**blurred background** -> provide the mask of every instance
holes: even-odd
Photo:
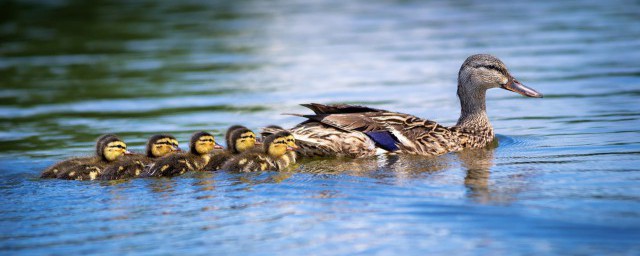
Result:
[[[6,254],[67,253],[265,254],[276,252],[287,254],[379,254],[470,253],[529,254],[573,252],[579,254],[638,254],[640,234],[640,6],[637,1],[332,1],[10,1],[0,1],[0,251]],[[544,99],[531,99],[499,89],[488,92],[488,113],[498,137],[498,147],[431,158],[391,156],[360,160],[328,159],[303,162],[295,172],[244,175],[229,173],[194,174],[172,179],[141,179],[117,182],[81,182],[37,179],[42,169],[66,157],[91,154],[95,138],[104,133],[118,133],[134,151],[142,151],[147,138],[156,133],[172,133],[184,148],[192,132],[206,129],[221,140],[227,126],[240,123],[254,130],[272,124],[290,127],[303,120],[280,113],[309,113],[298,103],[352,103],[398,111],[453,125],[459,116],[459,103],[455,92],[458,69],[467,56],[478,53],[490,53],[502,59],[516,78],[545,95]]]

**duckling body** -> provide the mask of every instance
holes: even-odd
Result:
[[[263,152],[257,152],[254,150],[234,156],[226,162],[221,168],[228,171],[241,172],[272,171],[281,171],[288,167],[292,162],[289,155],[285,153],[295,149],[295,142],[293,143],[294,147],[290,147],[287,138],[292,135],[284,130],[273,135],[268,136],[263,142]]]
[[[225,162],[221,169],[235,172],[253,172],[271,170],[277,170],[274,159],[263,153],[257,152],[249,152],[244,154],[233,156]]]
[[[60,174],[72,168],[75,168],[82,165],[99,163],[101,159],[98,157],[92,156],[94,157],[77,157],[68,159],[57,163],[51,166],[46,169],[41,173],[40,178],[57,178],[59,174]]]
[[[458,94],[461,104],[461,114],[456,126],[446,127],[433,121],[406,114],[361,106],[341,104],[336,105],[302,104],[313,111],[315,115],[298,115],[308,119],[290,130],[298,141],[300,155],[310,157],[316,156],[361,157],[373,156],[380,152],[413,154],[429,156],[438,155],[470,148],[482,148],[494,140],[494,132],[487,115],[485,101],[486,90],[493,88],[501,88],[519,93],[528,97],[543,97],[540,93],[523,85],[510,75],[505,65],[498,59],[490,55],[480,54],[468,57],[461,67],[458,78]]]
[[[99,178],[101,180],[116,180],[120,179],[133,178],[139,176],[145,169],[149,164],[153,163],[153,159],[144,155],[140,154],[135,154],[127,157],[105,167],[101,174]]]
[[[113,180],[138,177],[145,169],[150,168],[151,164],[156,160],[163,156],[173,153],[179,150],[178,143],[174,136],[162,134],[160,135],[155,135],[150,138],[147,143],[145,155],[139,154],[127,155],[121,159],[111,164],[105,168],[100,176],[100,180]]]
[[[41,175],[41,178],[54,178],[72,180],[95,180],[100,176],[102,171],[110,164],[119,159],[125,154],[129,152],[126,149],[126,144],[116,136],[111,134],[107,134],[98,138],[96,145],[96,156],[83,158],[74,158],[66,160],[46,169]]]
[[[233,126],[228,129],[225,137],[227,145],[227,150],[223,150],[219,152],[215,152],[211,156],[211,158],[207,165],[203,169],[203,171],[215,171],[220,169],[224,164],[228,160],[234,156],[253,149],[256,144],[256,135],[252,131],[245,127],[241,126]]]
[[[180,175],[190,171],[200,171],[206,166],[210,159],[209,153],[215,148],[222,148],[215,144],[214,136],[206,132],[198,132],[193,135],[190,142],[190,151],[187,153],[180,153],[172,154],[159,158],[143,176],[158,177],[170,177]]]

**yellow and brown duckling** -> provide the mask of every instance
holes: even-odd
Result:
[[[290,131],[286,130],[280,126],[274,125],[270,125],[262,129],[261,136],[261,140],[263,140],[270,135],[283,131],[289,132]],[[296,151],[294,150],[289,150],[291,151],[287,151],[286,156],[291,164],[292,164],[296,163],[297,155]],[[297,149],[298,147],[296,144],[296,140],[292,133],[286,139],[289,146]]]
[[[146,146],[146,154],[134,154],[128,155],[108,166],[101,174],[99,179],[104,180],[113,180],[137,177],[155,161],[161,157],[180,151],[179,144],[175,137],[165,134],[161,134],[150,137]]]
[[[56,164],[48,168],[41,174],[41,178],[53,178],[73,180],[95,180],[108,165],[119,159],[124,155],[128,153],[126,144],[119,138],[115,135],[111,134],[107,134],[99,137],[96,143],[96,155],[92,157],[76,158],[72,158]]]
[[[292,143],[288,140],[292,134],[286,131],[282,131],[266,137],[263,142],[263,151],[261,152],[249,151],[245,153],[235,156],[227,161],[223,166],[222,169],[230,171],[240,172],[273,171],[277,171],[284,170],[292,162],[286,152],[296,150],[295,139]]]
[[[208,164],[203,168],[203,171],[215,171],[220,169],[225,162],[235,155],[237,155],[250,150],[253,150],[257,143],[257,138],[255,133],[249,129],[243,126],[236,125],[229,128],[225,136],[227,144],[227,150],[216,152],[212,155],[210,160]]]
[[[221,149],[222,147],[216,144],[214,136],[209,133],[202,131],[192,135],[190,142],[190,148],[189,152],[172,154],[159,158],[153,165],[143,176],[160,177],[170,177],[180,175],[190,171],[199,171],[206,166],[210,159],[210,153],[215,149]]]

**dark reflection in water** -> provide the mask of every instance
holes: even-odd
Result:
[[[464,181],[465,186],[471,191],[469,196],[481,202],[488,202],[492,201],[490,186],[489,181],[491,168],[494,164],[494,149],[486,149],[474,149],[458,153],[457,155],[462,164],[463,168],[466,169],[466,175]]]
[[[638,254],[640,235],[640,106],[638,86],[640,82],[640,6],[635,1],[547,1],[525,2],[481,1],[118,1],[8,1],[0,2],[0,254],[339,254],[567,254]],[[302,120],[281,113],[307,113],[297,104],[309,102],[361,104],[413,114],[452,126],[459,114],[455,79],[462,60],[473,53],[491,53],[501,58],[520,81],[544,93],[546,98],[534,101],[498,89],[487,92],[487,109],[500,145],[436,157],[389,155],[357,160],[337,159],[302,160],[292,171],[242,174],[224,172],[187,174],[179,178],[84,182],[37,179],[39,171],[63,158],[91,153],[95,137],[106,132],[119,134],[133,151],[143,151],[146,138],[155,133],[172,133],[185,146],[192,131],[208,130],[220,139],[227,127],[238,122],[254,129],[272,124],[290,127]]]

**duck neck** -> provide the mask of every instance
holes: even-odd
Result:
[[[458,94],[461,105],[461,114],[456,125],[460,127],[471,128],[475,130],[493,130],[486,113],[486,101],[485,103],[486,90],[476,90],[471,92],[465,90],[459,85]]]

